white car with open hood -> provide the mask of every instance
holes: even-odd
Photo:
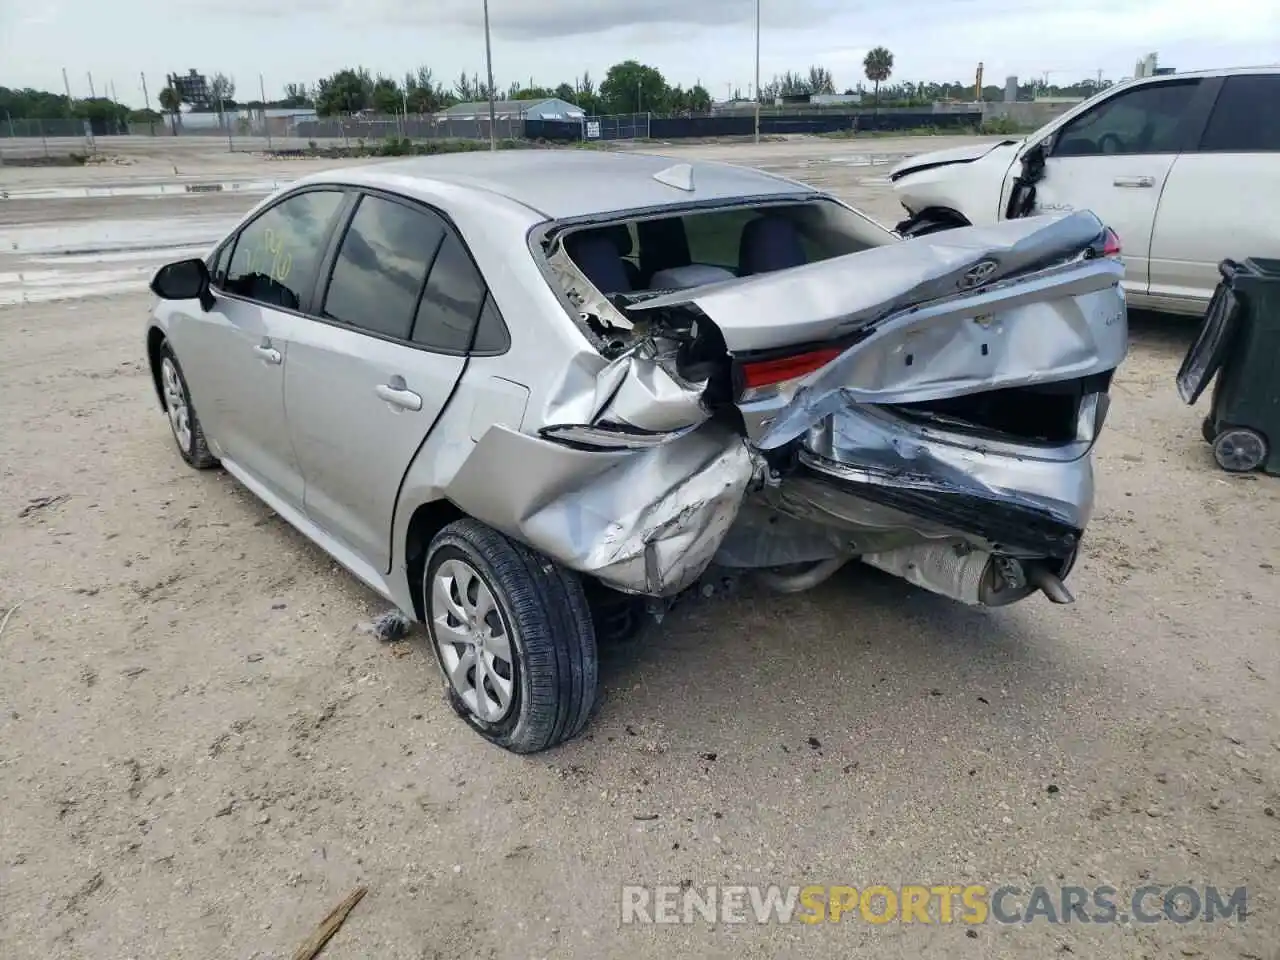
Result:
[[[1091,210],[1118,233],[1124,248],[1125,286],[1131,306],[1196,315],[1203,314],[1219,278],[1217,267],[1223,259],[1243,260],[1249,256],[1280,257],[1280,67],[1160,75],[1128,81],[1106,89],[1028,137],[918,155],[898,164],[888,175],[909,216],[897,228],[906,237],[962,226],[983,225],[1035,214]]]
[[[199,469],[220,465],[408,617],[426,623],[452,705],[480,735],[515,752],[539,751],[576,734],[598,697],[596,637],[646,604],[656,610],[735,571],[758,576],[779,590],[807,589],[856,559],[965,604],[1005,605],[1041,592],[1059,603],[1093,507],[1092,448],[1107,414],[1109,384],[1128,347],[1116,237],[1091,213],[1031,218],[906,240],[812,187],[740,167],[594,152],[518,151],[392,162],[307,176],[259,205],[206,258],[167,265],[152,281],[158,300],[145,335],[158,398],[183,458]]]

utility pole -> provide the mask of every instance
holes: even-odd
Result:
[[[761,0],[756,0],[755,41],[755,100],[754,123],[754,141],[758,145],[760,137],[760,24]]]
[[[114,85],[114,81],[110,79],[109,84],[111,99],[113,103],[119,103]]]
[[[495,95],[492,62],[489,10],[488,0],[483,1],[487,73],[490,126],[489,130],[490,152],[497,151],[496,136],[496,109],[494,99]]]
[[[96,92],[94,86],[91,72],[87,72],[88,81],[90,92],[90,99],[96,99]]]
[[[72,96],[66,69],[65,67],[61,69],[64,82],[64,87],[68,102],[69,108],[74,102]]]
[[[144,104],[146,109],[150,112],[150,105],[149,96],[145,76],[145,72],[140,73],[141,84],[141,88],[144,95]]]
[[[268,152],[273,150],[269,120],[266,113],[267,105],[263,75],[260,73],[259,77],[260,87],[260,95],[262,106],[262,112],[263,126],[266,136]]]

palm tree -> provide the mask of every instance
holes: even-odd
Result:
[[[888,49],[881,46],[877,46],[868,51],[864,59],[864,69],[867,79],[873,82],[875,86],[875,104],[878,111],[878,93],[880,84],[888,79],[892,72],[894,61],[893,55]]]
[[[170,114],[170,122],[172,133],[176,136],[181,104],[181,98],[174,86],[170,84],[161,90],[159,94],[159,102],[162,108]]]

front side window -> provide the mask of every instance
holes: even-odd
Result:
[[[219,288],[223,287],[233,245],[233,241],[227,241],[215,251],[207,263],[209,270],[212,285]]]
[[[1071,121],[1059,131],[1053,151],[1055,157],[1164,154],[1178,152],[1181,146],[1184,119],[1187,115],[1199,82],[1195,80],[1150,84],[1114,96]]]
[[[226,292],[272,306],[300,310],[316,278],[330,229],[345,196],[339,191],[308,191],[287,198],[256,218],[240,232],[221,286]]]
[[[1227,78],[1219,95],[1199,146],[1200,152],[1280,152],[1280,74],[1234,75]]]
[[[445,224],[434,214],[374,196],[364,196],[345,234],[335,262],[324,302],[323,315],[328,319],[393,338],[409,339],[417,304],[429,268],[444,236]]]

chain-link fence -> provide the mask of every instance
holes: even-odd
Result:
[[[586,118],[583,122],[583,139],[588,140],[630,140],[648,138],[651,133],[652,114],[648,113],[597,116]]]
[[[125,132],[122,128],[105,123],[94,124],[82,119],[16,119],[6,115],[0,122],[0,162],[52,160],[77,155],[88,155],[94,153],[97,136]]]
[[[316,144],[349,146],[391,139],[407,139],[413,141],[440,139],[461,139],[488,140],[490,136],[490,120],[488,116],[456,116],[445,113],[437,115],[365,115],[297,120],[288,133],[290,138]],[[492,125],[494,137],[500,140],[523,138],[524,134],[524,117],[498,114]]]
[[[50,120],[19,120],[0,117],[0,160],[36,162],[99,153],[128,152],[139,147],[160,146],[167,139],[175,146],[206,145],[210,150],[222,148],[232,152],[300,152],[374,147],[391,140],[416,142],[452,139],[488,141],[491,123],[488,116],[438,114],[362,115],[321,118],[309,113],[286,116],[265,114],[259,110],[165,115],[153,120],[117,125],[66,119]],[[519,139],[525,137],[524,117],[499,114],[492,125],[495,140]]]

